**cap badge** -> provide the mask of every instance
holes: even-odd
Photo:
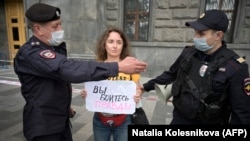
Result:
[[[55,53],[50,50],[45,50],[41,52],[40,51],[40,56],[44,58],[52,59],[55,58],[56,54],[55,56]]]
[[[249,77],[245,79],[244,80],[244,86],[243,84],[244,88],[244,92],[249,96],[250,96],[250,77]]]
[[[60,15],[59,11],[57,9],[56,14],[58,18]]]
[[[199,18],[203,18],[205,15],[205,13],[202,13]]]

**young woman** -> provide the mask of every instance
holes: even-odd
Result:
[[[128,132],[127,134],[129,124],[132,124],[132,117],[131,115],[119,114],[105,113],[95,112],[93,119],[93,128],[94,140],[97,141],[110,141],[112,136],[113,140],[114,141],[127,141],[128,139]],[[96,48],[96,56],[97,61],[106,62],[118,62],[122,60],[127,56],[131,56],[130,49],[131,48],[128,40],[125,35],[120,29],[113,27],[109,27],[102,35],[99,39]],[[139,82],[140,78],[140,74],[131,74],[119,73],[118,76],[112,77],[107,78],[112,81],[119,80],[127,80],[134,81],[136,84],[136,93],[134,99],[137,104],[137,108],[141,106],[141,91]],[[105,122],[105,118],[109,117],[107,118],[112,119],[114,119],[112,121],[121,123],[118,125],[114,124]],[[82,97],[84,98],[88,95],[87,94],[84,88],[81,92]]]

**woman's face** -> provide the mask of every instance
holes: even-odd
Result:
[[[107,53],[108,58],[112,57],[113,58],[119,58],[122,51],[123,45],[123,41],[119,33],[113,31],[112,33],[111,31],[106,41],[105,46]]]

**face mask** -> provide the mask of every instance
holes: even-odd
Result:
[[[204,52],[205,51],[209,50],[214,46],[209,46],[206,41],[206,38],[193,38],[193,41],[196,49]]]
[[[207,51],[213,48],[216,42],[216,40],[212,46],[209,46],[206,41],[206,38],[193,38],[193,41],[196,49],[205,52],[203,51]]]
[[[51,34],[52,38],[48,40],[49,44],[52,46],[57,46],[61,44],[64,40],[64,31],[62,30],[58,31],[51,32]]]

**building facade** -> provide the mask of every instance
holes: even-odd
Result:
[[[250,64],[250,58],[248,55],[250,52],[250,0],[90,0],[15,0],[4,0],[0,2],[0,21],[1,25],[0,30],[0,60],[0,64],[7,63],[11,64],[13,58],[16,52],[21,46],[31,35],[31,31],[26,27],[25,23],[24,11],[33,4],[38,2],[50,4],[61,8],[62,16],[62,24],[65,31],[65,38],[67,43],[69,59],[77,59],[90,60],[94,59],[95,44],[98,38],[108,25],[112,25],[124,29],[128,25],[126,16],[129,12],[124,5],[133,5],[135,1],[142,3],[146,6],[148,15],[146,17],[147,21],[146,24],[147,31],[143,40],[135,40],[131,39],[131,44],[133,49],[133,53],[135,57],[148,63],[148,69],[141,75],[147,77],[154,77],[170,67],[185,46],[192,44],[192,39],[194,34],[193,30],[185,26],[185,22],[197,19],[207,7],[213,8],[214,5],[224,8],[225,11],[234,13],[230,15],[230,34],[225,35],[225,40],[228,41],[228,47],[233,49],[242,56],[245,56],[248,63]],[[134,34],[139,31],[133,31]],[[233,9],[227,8],[231,6]]]

